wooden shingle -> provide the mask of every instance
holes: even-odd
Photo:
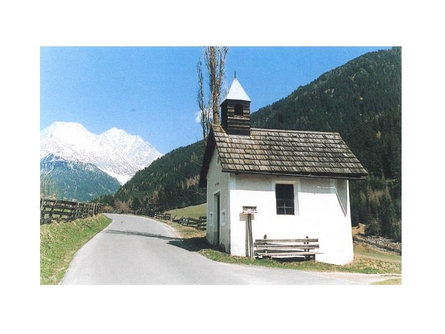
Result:
[[[250,128],[250,136],[242,135],[228,135],[220,125],[213,125],[209,136],[201,172],[201,185],[204,185],[211,157],[215,148],[217,148],[223,172],[285,175],[308,176],[360,179],[366,177],[368,174],[359,161],[351,151],[338,133],[266,129]]]

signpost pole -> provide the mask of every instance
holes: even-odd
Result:
[[[252,259],[254,258],[253,249],[253,243],[252,228],[251,213],[249,213],[248,216],[248,230],[249,236],[248,234],[249,249],[249,253],[250,259]]]
[[[248,254],[246,255],[250,257],[250,259],[254,259],[254,254],[252,224],[252,214],[256,213],[257,211],[257,207],[255,206],[243,206],[243,211],[242,213],[247,215],[247,221],[246,226],[247,231],[246,232],[247,236],[247,240],[246,251]]]

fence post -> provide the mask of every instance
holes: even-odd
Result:
[[[40,224],[54,220],[52,219],[71,221],[80,218],[85,218],[99,214],[103,207],[101,203],[89,203],[73,201],[60,200],[56,200],[41,198],[40,201]],[[58,215],[58,219],[54,217],[55,214]],[[45,218],[46,215],[49,218]]]

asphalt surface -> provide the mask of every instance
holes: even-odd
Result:
[[[173,284],[177,285],[190,284],[206,285],[211,284],[227,285],[238,284],[306,284],[310,285],[357,284],[357,282],[289,269],[281,269],[221,263],[210,260],[190,248],[187,242],[180,238],[174,230],[167,225],[148,218],[128,215],[106,214],[113,220],[111,224],[82,247],[75,256],[61,284]]]

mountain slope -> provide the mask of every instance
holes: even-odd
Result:
[[[79,162],[68,161],[60,157],[50,154],[40,160],[40,183],[41,195],[48,197],[54,197],[58,199],[65,199],[70,200],[74,199],[80,201],[89,201],[101,195],[114,194],[118,189],[120,185],[118,181],[96,167],[92,164]]]
[[[124,131],[119,129],[113,128],[100,135],[93,134],[86,129],[79,123],[67,122],[56,122],[41,131],[41,148],[40,157],[43,158],[49,154],[53,154],[71,161],[79,161],[93,164],[106,173],[115,178],[122,184],[129,180],[137,171],[150,165],[151,162],[162,155],[155,148],[138,136],[129,135]]]
[[[189,145],[174,150],[153,162],[150,166],[136,173],[134,177],[118,190],[114,197],[116,201],[127,203],[127,208],[129,207],[134,210],[150,208],[152,210],[166,210],[170,208],[182,207],[205,202],[205,197],[206,191],[198,186],[199,180],[199,176],[204,149],[202,141]]]
[[[400,178],[401,168],[400,160],[401,156],[401,49],[395,49],[369,53],[353,60],[342,66],[324,74],[311,83],[298,89],[285,98],[252,114],[252,123],[254,127],[320,131],[339,131],[344,139],[363,164],[374,174],[379,176],[384,175],[387,179]]]
[[[368,224],[368,233],[385,235],[400,240],[401,234],[401,48],[369,53],[355,59],[342,66],[324,74],[309,84],[298,89],[285,98],[252,114],[252,123],[254,127],[339,132],[345,141],[370,174],[365,182],[351,182],[351,199],[353,224],[360,222]]]
[[[353,226],[360,222],[368,225],[368,233],[380,234],[400,240],[401,222],[401,51],[398,47],[392,49],[366,54],[324,74],[309,84],[299,88],[286,97],[252,114],[252,127],[320,131],[338,131],[342,137],[370,174],[367,180],[351,182],[351,207]],[[194,180],[200,173],[195,159],[189,159],[194,154],[201,161],[203,147],[201,142],[171,152],[140,172],[117,192],[115,199],[129,207],[142,208],[171,209],[187,205],[198,204],[205,201],[205,189],[199,189],[194,185],[190,187],[184,187],[185,180]]]

